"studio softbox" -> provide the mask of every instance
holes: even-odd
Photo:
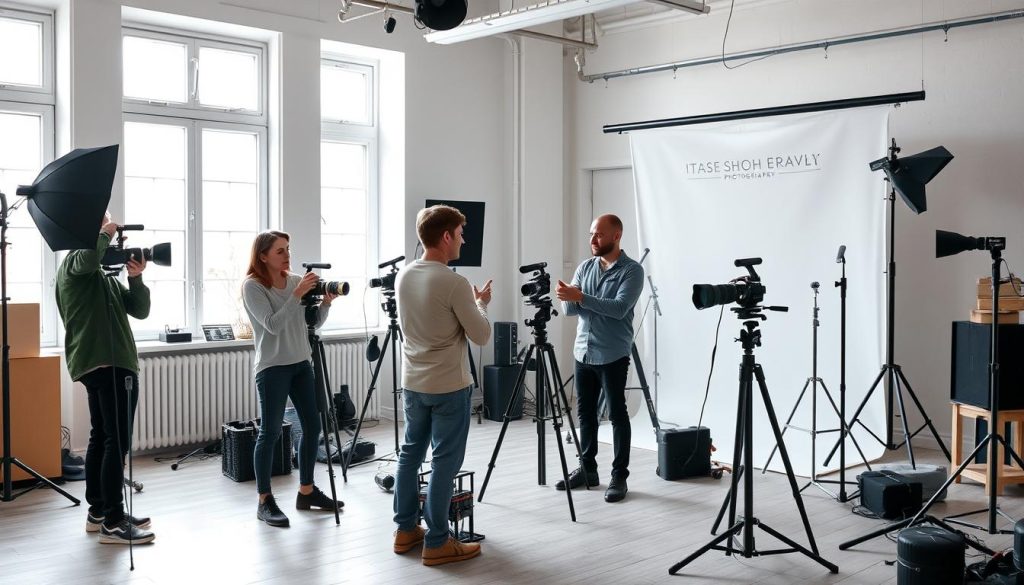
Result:
[[[28,211],[51,251],[95,248],[101,222],[108,207],[118,156],[118,144],[103,147],[76,149],[48,164],[39,174],[31,186],[18,186],[17,195],[28,198]]]

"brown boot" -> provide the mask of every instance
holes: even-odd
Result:
[[[395,531],[394,545],[393,549],[396,554],[403,554],[411,550],[423,542],[425,533],[424,528],[415,525],[413,529],[408,531],[400,530]]]
[[[463,543],[453,538],[449,537],[448,541],[440,547],[432,548],[424,547],[422,555],[422,561],[425,566],[433,566],[470,559],[480,554],[480,543]]]

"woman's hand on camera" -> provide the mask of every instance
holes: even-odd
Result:
[[[329,307],[333,301],[338,295],[330,293],[329,291],[325,291],[321,305],[327,307]]]
[[[301,299],[305,294],[312,290],[319,280],[318,275],[312,272],[307,272],[302,278],[293,292],[293,294],[297,299]]]

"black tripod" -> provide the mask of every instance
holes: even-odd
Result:
[[[758,306],[750,308],[733,308],[739,318],[744,320],[739,339],[744,351],[740,369],[736,437],[733,460],[733,469],[741,471],[733,474],[728,500],[730,528],[669,569],[670,574],[676,574],[681,568],[712,549],[724,551],[728,555],[735,553],[747,558],[758,556],[799,552],[829,569],[830,573],[838,573],[838,567],[826,560],[819,554],[783,440],[761,367],[756,361],[753,352],[754,346],[761,346],[761,334],[758,321],[766,318],[760,310],[784,310],[784,307],[765,307]],[[765,409],[775,437],[786,471],[788,480],[810,544],[810,550],[765,524],[754,516],[753,473],[740,473],[744,469],[749,470],[753,468],[753,377],[756,377]],[[756,526],[791,547],[787,548],[760,551],[756,549],[753,530]],[[743,476],[743,509],[741,518],[736,520],[736,504],[740,475]],[[742,546],[738,546],[733,540],[742,532]],[[729,544],[722,545],[727,539]]]
[[[398,412],[399,381],[397,364],[398,344],[403,338],[398,322],[397,305],[393,285],[395,279],[391,276],[391,287],[381,286],[385,299],[381,306],[389,318],[388,330],[379,356],[374,367],[371,380],[357,424],[351,440],[351,447],[343,462],[343,470],[347,472],[348,468],[352,466],[352,458],[355,452],[360,432],[374,392],[384,360],[390,347],[393,389],[392,387],[394,415],[394,449],[393,453],[396,457],[400,450]],[[385,458],[382,456],[365,462],[375,461]]]
[[[10,351],[8,330],[7,261],[7,248],[9,244],[6,235],[9,221],[9,211],[6,196],[0,191],[0,300],[2,316],[2,400],[3,414],[2,418],[4,447],[2,459],[3,481],[2,501],[11,501],[36,487],[36,485],[18,493],[12,493],[12,465],[16,466],[43,485],[49,487],[62,495],[75,505],[79,505],[80,501],[48,479],[28,466],[12,454],[11,439],[10,392]]]
[[[894,217],[896,189],[892,186],[887,197],[888,207],[888,259],[886,272],[887,278],[887,320],[886,361],[847,426],[852,429],[858,423],[874,438],[888,450],[897,450],[905,444],[912,467],[916,467],[911,439],[927,427],[940,447],[947,459],[951,459],[950,453],[913,390],[901,368],[894,360],[894,342],[895,280],[894,241],[895,230]],[[859,420],[859,416],[884,377],[885,381],[886,401],[886,425],[884,438],[880,437]],[[925,423],[913,432],[909,430],[903,393],[904,389],[916,406]],[[904,437],[903,441],[897,444],[893,437],[893,400],[894,396],[898,404]],[[841,444],[839,440],[823,462],[827,465]]]
[[[818,435],[836,432],[845,433],[849,431],[840,408],[836,403],[823,379],[818,374],[818,344],[819,312],[818,297],[820,284],[816,281],[810,284],[813,292],[812,341],[812,376],[808,377],[782,429],[783,436],[789,427],[809,434],[811,443],[811,479],[802,487],[801,491],[813,485],[829,496],[841,502],[846,502],[849,498],[845,492],[846,482],[844,477],[845,453],[840,453],[840,480],[820,479],[817,474],[816,439]],[[841,427],[821,430],[817,429],[817,398],[819,385],[837,417]],[[791,423],[809,387],[811,391],[811,428],[806,430]],[[867,461],[855,438],[850,436],[865,466],[870,470],[870,466]],[[772,450],[762,469],[762,474],[765,473],[778,448],[777,444]],[[837,484],[841,490],[836,495],[822,484]],[[845,444],[840,447],[845,451]],[[845,313],[843,317],[845,327]],[[841,394],[841,401],[845,398]]]
[[[575,523],[576,517],[569,480],[569,473],[563,444],[561,439],[562,416],[566,417],[578,458],[582,461],[580,444],[572,418],[553,347],[547,340],[546,324],[554,313],[549,296],[542,299],[527,301],[538,308],[534,318],[525,320],[525,324],[531,328],[534,340],[527,350],[526,356],[519,368],[515,385],[504,414],[502,427],[489,463],[487,472],[477,501],[482,501],[512,415],[512,411],[523,388],[529,361],[536,351],[535,387],[536,397],[536,422],[538,442],[538,485],[546,484],[545,421],[550,419],[555,433],[571,519]],[[548,406],[551,415],[545,415]]]
[[[333,430],[337,452],[341,461],[342,445],[339,432],[339,421],[335,415],[331,398],[329,377],[325,366],[326,358],[323,344],[315,329],[318,320],[319,298],[314,296],[302,298],[305,305],[305,318],[315,378],[315,390],[317,406],[320,415],[323,439],[327,456],[328,473],[330,484],[332,501],[337,502],[337,496],[329,433]],[[336,524],[340,524],[339,506],[334,505],[334,512]],[[346,468],[342,465],[343,478],[347,481]]]
[[[977,529],[987,530],[990,534],[1012,534],[1013,530],[1001,530],[996,527],[996,516],[1000,515],[1009,520],[1014,520],[998,509],[997,499],[999,490],[998,481],[998,468],[1002,463],[999,448],[1000,443],[1017,465],[1024,469],[1024,461],[999,433],[998,416],[1000,401],[999,339],[997,323],[998,319],[1001,251],[1005,246],[1005,238],[986,238],[986,249],[990,251],[992,259],[991,271],[993,303],[990,347],[991,351],[989,371],[989,407],[990,411],[989,434],[980,441],[974,450],[952,474],[913,518],[894,523],[871,533],[844,543],[838,547],[842,550],[886,533],[922,522],[929,522],[955,532],[946,522],[963,525]],[[952,484],[985,447],[988,447],[988,506],[983,509],[950,516],[941,521],[927,514],[938,497]],[[986,511],[988,522],[985,526],[967,523],[956,519]],[[994,552],[986,548],[972,545],[972,539],[966,539],[967,545],[992,556]]]

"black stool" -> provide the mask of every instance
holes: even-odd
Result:
[[[902,530],[898,535],[897,585],[961,585],[964,579],[965,565],[965,541],[962,535],[934,526],[918,526]]]

